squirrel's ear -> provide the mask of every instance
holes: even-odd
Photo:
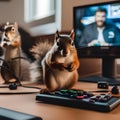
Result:
[[[75,34],[73,28],[71,31],[70,37],[73,41],[74,40]]]
[[[17,30],[18,28],[18,23],[16,22],[14,22],[14,26]]]
[[[9,26],[10,22],[9,24],[8,20],[4,26],[4,30],[5,29]]]
[[[59,31],[57,29],[55,36],[56,41],[59,36]]]
[[[7,20],[6,25],[9,25],[9,22]]]

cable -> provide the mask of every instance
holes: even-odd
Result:
[[[32,86],[28,86],[23,85],[20,87],[30,88],[40,89],[39,90],[42,88]]]

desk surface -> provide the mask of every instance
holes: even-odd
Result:
[[[34,115],[39,116],[43,118],[43,120],[78,120],[113,120],[119,120],[120,118],[120,106],[119,106],[115,109],[112,111],[108,113],[103,113],[89,110],[85,110],[81,109],[67,107],[55,105],[47,104],[36,102],[35,98],[37,93],[32,93],[34,94],[0,94],[0,107],[7,108],[9,109],[18,111]],[[92,83],[86,83],[80,82],[74,86],[77,88],[91,91],[92,90],[97,90],[97,85]],[[43,86],[38,86],[41,87],[45,87]]]

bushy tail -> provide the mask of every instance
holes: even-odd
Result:
[[[44,57],[48,51],[49,51],[52,46],[52,43],[51,43],[47,40],[43,42],[35,43],[37,44],[33,46],[30,50],[30,51],[36,60],[41,61]]]
[[[30,76],[32,81],[35,82],[41,82],[39,83],[43,82],[42,77],[42,71],[41,62],[43,58],[44,58],[46,54],[51,48],[53,44],[54,43],[47,41],[49,40],[45,40],[44,42],[35,43],[37,44],[33,46],[30,50],[30,51],[36,60],[32,63],[31,62],[30,71]]]

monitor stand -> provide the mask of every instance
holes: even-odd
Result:
[[[80,78],[79,81],[88,82],[92,82],[97,83],[99,81],[105,81],[109,82],[109,85],[120,85],[120,77],[117,77],[116,71],[117,73],[116,67],[115,58],[107,57],[104,58],[102,58],[102,71],[101,75],[91,76],[89,76],[84,78]]]

